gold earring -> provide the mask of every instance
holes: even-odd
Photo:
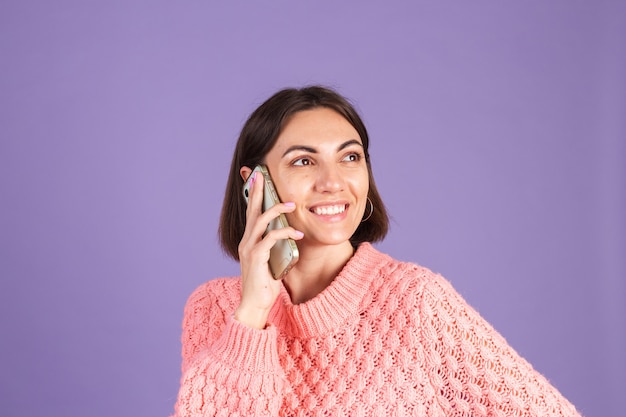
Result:
[[[365,222],[372,216],[374,209],[373,204],[370,198],[368,197],[367,196],[367,200],[370,206],[370,211],[367,217],[362,220],[361,223]]]

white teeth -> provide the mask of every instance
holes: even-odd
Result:
[[[333,205],[335,206],[330,206],[316,207],[314,210],[315,214],[320,215],[334,215],[345,212],[345,205]]]

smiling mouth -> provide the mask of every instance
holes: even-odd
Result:
[[[347,205],[343,204],[339,205],[326,206],[316,207],[311,210],[311,211],[318,215],[336,215],[342,213],[346,210]]]

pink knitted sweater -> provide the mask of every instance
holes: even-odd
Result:
[[[415,264],[396,261],[365,243],[358,250],[331,285],[315,298],[303,304],[293,305],[284,287],[273,308],[265,330],[251,329],[234,320],[233,313],[239,302],[240,282],[238,277],[212,280],[199,287],[191,296],[185,309],[182,342],[182,376],[175,416],[508,416],[578,416],[577,411],[549,382],[516,353],[498,333],[460,296],[443,277]]]

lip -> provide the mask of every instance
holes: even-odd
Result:
[[[347,201],[333,201],[329,202],[318,203],[313,205],[308,208],[309,211],[317,216],[330,218],[340,216],[338,217],[343,217],[349,209],[350,205]]]

